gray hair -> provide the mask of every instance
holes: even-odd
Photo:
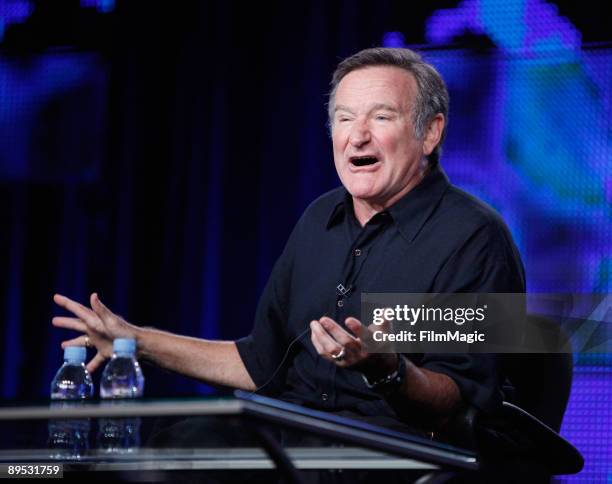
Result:
[[[328,106],[329,127],[332,128],[335,105],[335,94],[341,80],[352,71],[373,66],[393,66],[403,69],[411,74],[415,79],[418,89],[413,110],[413,120],[415,127],[415,137],[421,140],[429,123],[438,113],[444,114],[445,124],[440,141],[428,157],[431,167],[439,161],[441,154],[441,146],[445,138],[448,121],[449,97],[445,83],[435,68],[431,65],[425,62],[417,52],[404,48],[370,48],[361,51],[343,60],[337,67],[332,78]]]

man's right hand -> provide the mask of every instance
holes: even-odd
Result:
[[[88,342],[97,349],[97,353],[87,365],[88,372],[93,372],[108,358],[112,355],[113,339],[118,338],[132,338],[136,339],[140,328],[128,323],[119,316],[110,311],[100,300],[97,294],[93,293],[90,298],[91,309],[62,295],[54,294],[54,302],[77,317],[54,317],[52,321],[53,326],[79,331],[84,334],[73,339],[62,342],[62,349],[71,346],[86,346]]]
[[[210,341],[198,338],[177,335],[151,328],[143,328],[130,324],[103,305],[95,292],[90,298],[91,309],[62,295],[54,295],[54,302],[77,317],[55,317],[52,321],[53,326],[80,331],[82,335],[62,343],[62,347],[73,346],[87,346],[88,341],[97,349],[97,353],[86,367],[91,373],[101,366],[104,361],[112,355],[112,347],[114,338],[134,338],[137,344],[138,356],[169,370],[215,385],[222,385],[254,392],[257,387],[248,372],[233,341]]]

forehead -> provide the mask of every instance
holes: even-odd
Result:
[[[407,105],[411,106],[417,91],[417,85],[413,75],[403,69],[393,66],[371,66],[352,71],[343,78],[338,85],[335,96],[335,105],[343,105],[355,103],[359,104],[368,102],[383,103],[391,103],[397,106]]]

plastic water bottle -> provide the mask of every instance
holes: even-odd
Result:
[[[121,404],[120,399],[134,399],[142,396],[144,388],[144,377],[135,356],[136,350],[135,339],[115,339],[113,343],[113,355],[103,371],[100,390],[101,397],[106,400],[107,405]],[[100,419],[97,441],[99,449],[105,452],[114,453],[134,452],[140,445],[140,418]]]
[[[135,357],[136,349],[135,339],[120,338],[113,341],[113,355],[103,371],[100,390],[101,398],[105,399],[128,398],[137,398],[142,396],[144,389],[144,378],[138,362]]]
[[[84,364],[86,357],[86,347],[71,346],[64,349],[64,363],[57,372],[51,384],[51,400],[79,400],[90,399],[93,395],[93,383],[91,377]]]
[[[75,407],[93,396],[93,383],[90,375],[85,366],[86,352],[86,347],[69,347],[64,350],[64,363],[60,368],[51,383],[51,393],[52,407]],[[90,419],[59,419],[49,421],[48,428],[49,435],[48,444],[52,452],[51,457],[62,459],[80,459],[84,452],[88,450]]]

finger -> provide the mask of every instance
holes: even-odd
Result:
[[[316,323],[316,321],[312,321],[310,325],[311,327],[311,343],[312,341],[314,347],[318,354],[322,355],[325,354],[325,351],[319,340],[318,336],[316,335],[316,331],[313,327],[314,323]]]
[[[351,335],[339,325],[335,321],[328,317],[322,317],[319,321],[320,324],[324,329],[332,338],[343,346],[353,343],[355,341],[355,337]]]
[[[330,358],[332,354],[336,354],[342,350],[343,346],[333,339],[321,325],[319,321],[314,321],[312,325],[312,329],[313,337],[316,338],[318,342],[322,348],[322,352],[319,353]]]
[[[63,317],[54,317],[52,320],[52,325],[57,327],[74,330],[82,332],[86,332],[87,328],[86,324],[81,321],[81,320],[77,318]]]
[[[106,321],[111,317],[115,316],[113,312],[108,309],[102,302],[99,297],[97,293],[91,293],[90,300],[91,306],[95,313],[102,319]]]
[[[360,321],[353,317],[349,317],[345,320],[345,324],[350,331],[355,335],[355,337],[360,339],[362,336],[362,332],[363,326]]]
[[[62,349],[64,349],[71,346],[86,346],[86,344],[88,336],[86,335],[81,335],[81,336],[62,342],[61,345]]]
[[[77,316],[80,319],[86,323],[93,324],[97,317],[95,313],[81,304],[66,297],[58,294],[55,294],[53,300],[54,298],[55,303]]]
[[[87,365],[87,370],[91,373],[95,372],[104,362],[105,358],[99,351],[90,361]]]

